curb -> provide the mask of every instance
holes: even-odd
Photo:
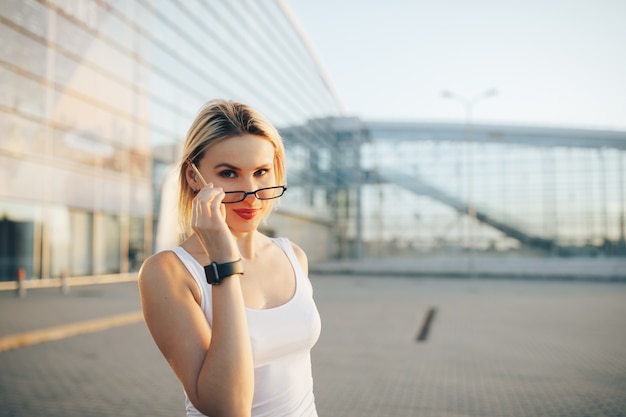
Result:
[[[369,270],[345,266],[347,267],[325,268],[310,267],[309,270],[310,275],[326,276],[331,275],[365,276],[392,277],[437,278],[465,278],[470,279],[474,278],[489,279],[535,280],[536,281],[570,281],[616,283],[626,283],[626,275],[616,274],[588,274],[554,273],[530,272],[504,272],[476,271],[472,273],[452,270],[448,271],[442,270],[438,271],[426,270],[394,270],[390,269],[382,270]]]

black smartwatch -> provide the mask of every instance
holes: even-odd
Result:
[[[243,274],[244,272],[243,263],[241,259],[236,261],[219,264],[215,262],[205,266],[204,267],[207,283],[211,285],[218,285],[226,278],[232,275],[237,274]]]

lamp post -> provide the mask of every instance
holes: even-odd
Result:
[[[466,231],[468,251],[469,251],[468,270],[470,277],[474,277],[474,251],[471,240],[473,233],[470,233],[471,229],[477,220],[476,212],[473,198],[473,184],[474,180],[473,175],[473,166],[474,160],[473,149],[472,126],[472,118],[474,106],[479,102],[485,100],[498,94],[497,90],[492,88],[471,98],[467,98],[447,90],[442,91],[441,96],[444,98],[453,100],[462,104],[464,108],[465,118],[464,141],[467,145],[471,154],[466,158],[467,162],[467,207],[466,214],[470,217],[470,222]]]

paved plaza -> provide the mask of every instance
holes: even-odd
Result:
[[[541,416],[626,416],[626,284],[621,282],[553,281],[472,278],[382,277],[326,274],[311,277],[323,324],[322,335],[312,354],[319,417],[380,417]],[[0,351],[0,416],[25,417],[184,416],[182,389],[150,338],[143,321],[138,321],[51,341]],[[81,322],[91,322],[122,315],[133,317],[140,308],[136,282],[74,287],[65,296],[56,288],[31,290],[21,299],[11,291],[0,291],[0,342],[16,334]],[[421,332],[426,340],[416,341]]]

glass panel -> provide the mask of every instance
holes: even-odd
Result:
[[[82,211],[70,211],[71,233],[71,242],[70,275],[77,276],[91,275],[93,267],[93,214]]]
[[[54,80],[65,88],[66,92],[70,92],[77,96],[88,97],[96,102],[101,106],[106,107],[111,111],[118,113],[122,113],[125,117],[130,117],[133,112],[132,104],[133,100],[133,93],[129,85],[120,82],[109,76],[103,74],[92,67],[81,63],[69,58],[57,52],[54,56],[55,66]]]
[[[60,206],[55,206],[50,208],[47,220],[47,244],[50,250],[50,277],[60,277],[64,271],[69,273],[70,266],[72,239],[71,231],[70,212],[66,207]]]
[[[41,37],[45,37],[48,31],[47,22],[47,8],[38,2],[33,0],[2,0],[2,7],[0,7],[0,15],[34,33]],[[3,38],[2,46],[7,46],[6,39]]]
[[[45,144],[46,142],[47,128],[40,124],[13,114],[9,114],[0,112],[0,131],[4,133],[0,138],[0,148],[16,155],[31,153],[36,154],[45,153],[46,148]]]
[[[48,89],[38,82],[31,79],[20,76],[16,76],[13,86],[16,92],[13,100],[12,107],[17,111],[36,118],[45,118],[45,97],[47,97]]]
[[[53,0],[52,3],[58,8],[59,12],[69,15],[74,20],[79,21],[81,26],[85,25],[91,28],[95,28],[97,26],[103,12],[98,6],[98,2],[91,1],[61,0]]]
[[[96,225],[97,231],[94,241],[95,246],[94,265],[94,274],[108,274],[119,273],[121,268],[120,247],[120,221],[119,216],[110,214],[103,214],[98,217]]]
[[[1,59],[9,62],[14,66],[30,74],[43,77],[46,71],[46,49],[44,45],[4,25],[0,25],[0,38],[2,42],[0,47]],[[3,87],[16,87],[9,85],[3,85]]]

